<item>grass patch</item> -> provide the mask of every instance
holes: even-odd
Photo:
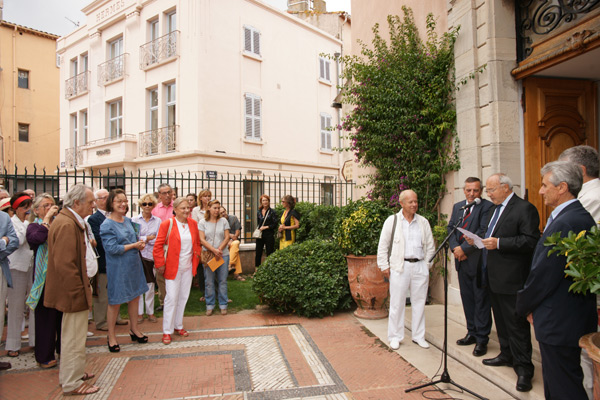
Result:
[[[228,306],[228,311],[233,312],[244,310],[254,310],[259,303],[258,297],[252,289],[252,278],[247,277],[245,282],[232,279],[228,279],[228,296],[232,301]],[[204,291],[196,287],[192,287],[186,306],[184,316],[192,316],[203,315],[206,310],[206,303],[198,301]],[[155,317],[162,317],[162,311],[156,311],[156,309],[159,305],[158,295],[155,295]],[[120,313],[122,318],[127,318],[127,304],[122,304],[120,308]],[[218,300],[215,305],[215,309],[219,309]]]

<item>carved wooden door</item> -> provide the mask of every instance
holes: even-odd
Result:
[[[548,162],[557,160],[563,150],[576,145],[586,144],[598,149],[597,106],[595,85],[592,81],[542,78],[527,78],[523,81],[524,91],[525,158],[526,186],[529,201],[536,206],[540,213],[541,227],[545,226],[546,221],[552,210],[545,206],[542,197],[538,194],[541,183],[540,168]]]

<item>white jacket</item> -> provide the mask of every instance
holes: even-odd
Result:
[[[379,242],[377,256],[377,264],[382,271],[390,268],[395,271],[402,272],[404,268],[404,254],[405,246],[402,227],[402,220],[403,218],[401,210],[397,215],[397,221],[391,255],[388,263],[388,251],[391,239],[394,215],[387,218],[383,226]],[[433,263],[429,263],[435,252],[434,243],[431,228],[428,221],[422,216],[415,214],[415,217],[421,229],[422,244],[424,255],[424,259],[429,269]]]

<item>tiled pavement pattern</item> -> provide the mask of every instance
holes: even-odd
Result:
[[[126,327],[118,327],[121,353],[108,353],[105,335],[88,339],[87,358],[87,371],[97,375],[91,382],[101,387],[101,391],[84,399],[257,399],[323,399],[332,400],[355,399],[423,399],[423,392],[404,394],[405,389],[427,381],[426,377],[370,333],[349,312],[321,319],[308,319],[265,312],[244,312],[225,316],[187,317],[184,324],[190,335],[187,339],[173,336],[173,344],[166,346],[161,343],[160,320],[158,324],[144,323],[140,327],[151,338],[148,344],[132,344],[126,333]],[[36,366],[32,351],[15,358],[1,357],[1,361],[10,361],[14,368],[0,374],[0,399],[56,399],[62,397],[58,381],[58,369],[42,370]],[[430,391],[425,395],[429,398],[448,398],[444,393]]]

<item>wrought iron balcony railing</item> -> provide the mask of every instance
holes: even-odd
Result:
[[[65,166],[68,168],[73,168],[77,166],[82,164],[82,153],[80,149],[79,148],[71,147],[73,148],[69,148],[65,149]]]
[[[140,157],[150,156],[155,155],[168,153],[177,151],[177,133],[179,129],[178,124],[165,127],[139,133],[138,148]]]
[[[118,56],[99,65],[98,66],[98,85],[101,86],[105,85],[121,78],[124,76],[125,68],[125,62],[127,53],[122,55]]]
[[[179,36],[179,31],[174,31],[140,46],[140,69],[144,70],[153,65],[160,63],[177,55]]]
[[[65,98],[69,99],[88,92],[89,88],[89,83],[90,71],[85,71],[70,78],[65,81]]]

